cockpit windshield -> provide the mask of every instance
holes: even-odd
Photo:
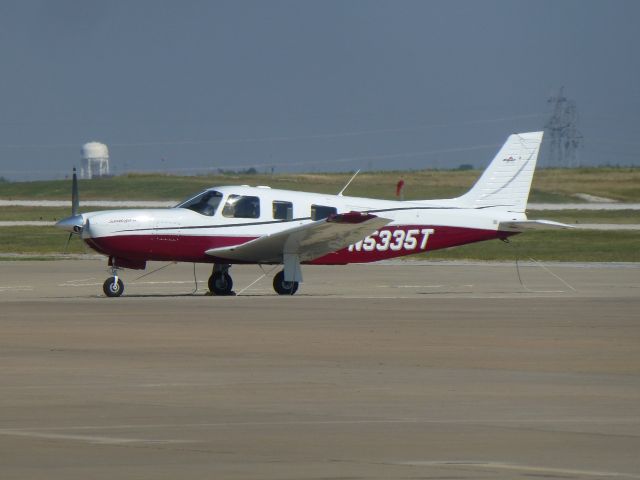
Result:
[[[203,215],[210,216],[214,215],[222,199],[223,195],[219,192],[211,190],[208,190],[196,196],[179,204],[174,208],[183,208],[192,210]]]

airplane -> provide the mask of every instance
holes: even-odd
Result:
[[[124,284],[118,274],[121,269],[145,269],[148,261],[164,261],[214,264],[207,284],[213,295],[233,295],[233,281],[229,271],[232,264],[282,265],[283,269],[274,276],[273,288],[279,295],[294,295],[303,279],[301,265],[340,265],[378,261],[493,239],[503,239],[530,229],[565,228],[570,226],[547,220],[529,220],[525,212],[543,132],[511,134],[473,187],[463,195],[453,199],[397,201],[344,196],[344,192],[351,181],[336,195],[273,189],[266,186],[221,186],[209,188],[171,208],[155,209],[123,209],[79,214],[77,180],[74,173],[72,189],[72,216],[59,221],[55,226],[80,237],[92,249],[108,257],[111,276],[104,281],[103,290],[107,297],[120,297],[124,291]]]

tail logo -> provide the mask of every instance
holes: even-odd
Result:
[[[517,160],[512,156],[507,157],[509,158],[505,158],[504,157],[503,162],[514,162]]]

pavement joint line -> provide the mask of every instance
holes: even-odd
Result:
[[[25,437],[55,440],[65,440],[78,441],[95,444],[131,444],[135,443],[154,444],[185,443],[191,443],[190,441],[169,439],[150,439],[128,438],[103,436],[70,434],[50,433],[40,431],[4,429],[0,429],[0,435],[9,436]]]
[[[520,425],[555,424],[559,423],[566,424],[582,423],[587,422],[598,425],[603,422],[612,423],[613,419],[591,418],[568,419],[558,418],[530,419],[526,420],[520,419],[452,419],[402,418],[391,419],[360,419],[310,420],[260,421],[228,422],[176,423],[152,424],[127,424],[105,425],[78,425],[51,427],[0,428],[0,434],[15,435],[34,433],[49,434],[46,432],[65,431],[104,430],[158,429],[169,428],[208,428],[219,427],[286,426],[303,425],[301,426],[346,425],[405,424],[462,425],[491,426],[498,428],[504,425]],[[614,421],[620,425],[629,424],[629,419],[623,418]],[[125,439],[131,441],[150,441],[142,439]]]
[[[640,475],[631,473],[598,471],[577,469],[528,465],[490,461],[488,462],[481,462],[474,460],[450,460],[448,461],[429,460],[425,461],[412,461],[391,463],[397,465],[443,467],[472,467],[496,470],[505,470],[543,474],[570,475],[576,475],[594,477],[608,477],[619,478],[640,479]]]
[[[33,286],[29,285],[9,285],[7,286],[0,286],[0,290],[33,290],[34,288]]]

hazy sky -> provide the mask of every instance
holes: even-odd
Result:
[[[236,169],[256,166],[259,170],[296,171],[445,167],[468,163],[483,167],[510,132],[542,129],[550,113],[546,99],[564,85],[566,95],[577,103],[584,142],[580,155],[582,164],[640,164],[640,1],[485,0],[463,1],[188,1],[1,0],[0,11],[0,176],[11,179],[62,178],[80,160],[80,145],[94,139],[109,145],[114,172],[156,170],[195,173],[214,168]]]

